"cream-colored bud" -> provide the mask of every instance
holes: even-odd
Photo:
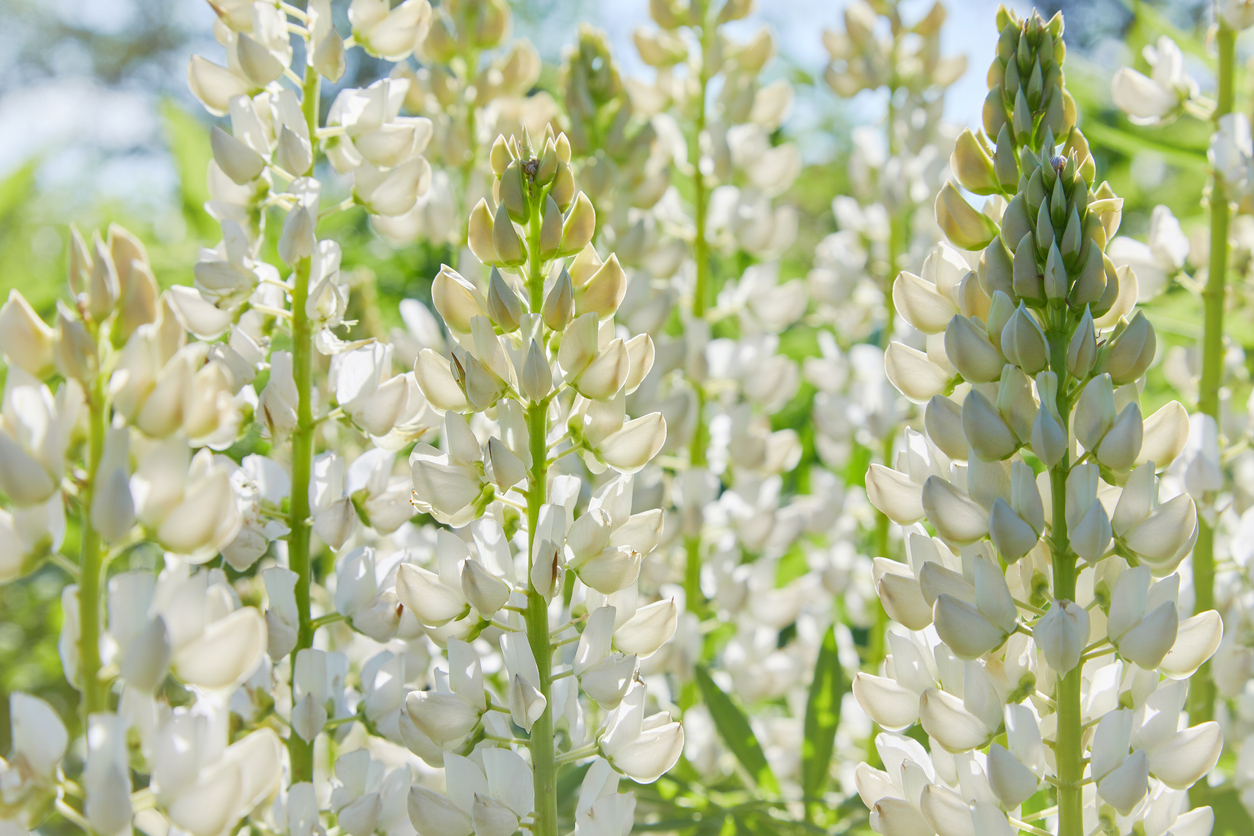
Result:
[[[972,450],[984,461],[1002,461],[1014,454],[1019,449],[1019,441],[997,410],[979,391],[972,389],[964,400],[962,408],[962,427]]]
[[[599,351],[591,361],[571,382],[579,393],[591,400],[602,401],[610,399],[623,388],[630,370],[630,358],[623,340],[616,338]]]
[[[889,381],[907,398],[917,403],[922,403],[947,390],[951,381],[951,375],[945,368],[931,361],[926,354],[900,342],[892,341],[884,353],[885,373]]]
[[[959,136],[953,153],[950,160],[950,167],[964,188],[976,194],[988,195],[1000,192],[1001,186],[995,169],[993,160],[982,143],[968,127]]]
[[[1078,325],[1068,347],[1067,362],[1068,371],[1074,377],[1082,381],[1088,377],[1096,362],[1097,350],[1095,328],[1091,310],[1086,307],[1085,313]]]
[[[983,329],[979,327],[971,320],[959,314],[954,316],[945,330],[944,346],[949,361],[964,379],[973,383],[984,383],[998,380],[1001,376],[1005,360],[998,348],[994,346]]]
[[[1036,260],[1036,244],[1030,232],[1023,235],[1015,248],[1013,262],[1013,292],[1019,297],[1032,300],[1039,300],[1044,298],[1043,278]]]
[[[1031,445],[1034,455],[1049,467],[1054,467],[1068,451],[1068,440],[1066,430],[1062,424],[1056,410],[1057,378],[1054,372],[1046,371],[1038,374],[1036,379],[1041,405],[1034,420],[1031,435]]]
[[[919,584],[908,567],[900,562],[877,556],[873,561],[876,592],[890,618],[912,630],[922,630],[932,623],[932,609],[923,595]]]
[[[490,149],[489,158],[490,165],[494,174],[498,177],[503,175],[510,162],[511,158],[506,138],[502,135],[498,134]]]
[[[507,211],[510,219],[520,224],[526,224],[529,220],[529,210],[521,161],[515,160],[508,164],[499,181],[499,202]],[[500,223],[500,213],[498,209],[495,223]]]
[[[910,525],[924,516],[920,487],[910,479],[908,475],[874,462],[866,473],[866,490],[868,499],[874,507],[890,519],[901,525]]]
[[[533,402],[538,402],[547,397],[552,388],[553,383],[552,372],[544,351],[539,342],[533,339],[530,344],[524,363],[521,382],[524,393]]]
[[[951,182],[946,182],[939,193],[935,205],[936,218],[938,223],[950,241],[959,248],[970,250],[984,249],[998,233],[997,227],[989,217],[978,211],[968,204]]]
[[[88,383],[98,367],[97,348],[82,321],[72,314],[63,303],[58,302],[53,357],[56,368],[63,376],[74,379],[84,384]]]
[[[922,504],[928,519],[941,537],[951,542],[963,545],[975,542],[988,534],[988,513],[966,494],[949,482],[937,476],[929,476],[923,485]]]
[[[572,168],[568,161],[560,161],[549,193],[553,198],[562,212],[566,212],[575,196],[576,186]]]
[[[584,249],[590,243],[595,230],[596,222],[595,209],[585,193],[580,192],[562,226],[561,243],[558,252],[559,257],[575,255]]]
[[[1076,438],[1086,450],[1096,451],[1100,443],[1116,419],[1115,400],[1111,377],[1106,373],[1095,378],[1086,385],[1077,401],[1074,416],[1074,429]]]
[[[17,289],[11,289],[7,300],[0,310],[0,350],[10,363],[22,369],[37,378],[45,378],[53,370],[53,350],[55,335],[54,329],[45,324]]]
[[[575,290],[575,312],[577,316],[587,313],[596,313],[600,319],[604,320],[614,315],[625,296],[627,282],[626,275],[615,254],[611,255],[589,279]]]
[[[1014,509],[1001,496],[994,499],[989,522],[990,533],[993,544],[1004,561],[1012,564],[1024,556],[1036,545],[1040,538],[1040,534],[1018,515]]]
[[[220,168],[237,184],[245,184],[257,178],[264,171],[265,161],[263,157],[246,144],[218,126],[211,128],[211,146],[214,158]]]
[[[481,293],[471,282],[447,265],[441,265],[441,269],[433,281],[431,291],[433,304],[450,330],[460,333],[470,333],[474,317],[486,315],[484,300]]]
[[[559,256],[562,239],[563,216],[551,196],[546,195],[539,240],[539,252],[541,259],[548,260]]]
[[[494,228],[492,213],[485,199],[481,199],[475,206],[471,212],[468,223],[468,246],[476,258],[484,264],[492,264],[497,262],[498,258],[494,243]]]
[[[655,356],[655,348],[651,336],[647,333],[637,335],[626,342],[626,346],[630,361],[630,369],[628,377],[624,385],[625,394],[632,394],[641,384],[652,368]]]
[[[988,777],[990,786],[1000,802],[1008,809],[1014,809],[1030,798],[1039,789],[1041,782],[1037,775],[1006,749],[997,743],[990,745]],[[978,831],[973,829],[970,833],[974,836]]]
[[[275,151],[275,162],[286,171],[297,176],[303,176],[309,174],[313,161],[312,148],[308,139],[284,125],[280,130]]]
[[[1002,332],[1000,343],[1002,351],[1010,362],[1018,366],[1027,374],[1033,376],[1044,369],[1048,360],[1048,346],[1043,330],[1024,305],[1020,304]]]
[[[855,698],[868,716],[887,730],[894,731],[903,729],[915,723],[918,719],[919,697],[915,692],[903,687],[893,679],[860,672],[854,678],[851,689]]]
[[[500,439],[494,437],[489,439],[487,447],[488,459],[492,469],[492,478],[501,491],[505,491],[522,481],[526,476],[526,468],[524,464]]]
[[[1048,611],[1038,622],[1033,630],[1033,640],[1044,655],[1047,663],[1056,673],[1063,675],[1074,669],[1079,663],[1082,652],[1088,643],[1089,631],[1089,616],[1086,609],[1070,601],[1060,600],[1052,602]]]
[[[962,407],[955,401],[942,395],[936,395],[928,401],[924,414],[924,422],[928,437],[950,458],[956,460],[965,460],[968,454],[969,448],[962,421]]]
[[[987,619],[974,605],[948,594],[943,593],[936,598],[933,608],[933,623],[939,636],[958,658],[966,660],[975,659],[1000,647],[1008,636],[1002,629]]]
[[[511,267],[516,267],[524,263],[527,257],[522,240],[514,226],[506,206],[503,202],[497,209],[492,226],[492,241],[496,255],[496,263]]]
[[[1121,412],[1094,452],[1099,462],[1114,471],[1119,472],[1130,470],[1137,461],[1142,445],[1144,428],[1139,405],[1131,402]]]
[[[544,147],[540,155],[534,178],[536,183],[544,185],[551,181],[556,174],[559,161],[556,146],[556,139],[551,136],[545,140]]]
[[[493,268],[491,272],[487,302],[489,318],[506,333],[512,332],[518,328],[522,311],[519,298],[505,281],[498,270]]]
[[[952,300],[938,291],[934,283],[925,280],[915,274],[904,271],[894,281],[892,293],[896,310],[912,325],[924,333],[931,334],[943,332],[951,319],[958,311]]]
[[[315,46],[313,58],[313,66],[318,73],[333,83],[339,81],[346,69],[344,41],[334,26],[329,26],[327,32]]]
[[[1176,641],[1179,627],[1179,619],[1176,602],[1167,601],[1148,613],[1116,640],[1112,639],[1121,656],[1146,670],[1153,670],[1161,663]]]
[[[544,322],[551,330],[561,332],[575,316],[574,287],[569,273],[564,267],[560,272],[553,286],[544,300],[542,313]]]
[[[1143,312],[1138,310],[1126,327],[1115,335],[1103,365],[1104,370],[1108,372],[1115,383],[1120,385],[1132,382],[1141,377],[1153,361],[1156,350],[1156,337],[1153,327],[1145,316]]]
[[[1056,243],[1050,243],[1043,279],[1044,289],[1046,298],[1054,302],[1059,302],[1067,298],[1068,280],[1066,269]]]
[[[486,569],[476,560],[466,560],[461,566],[461,592],[475,609],[485,618],[492,618],[505,604],[509,603],[509,585]]]

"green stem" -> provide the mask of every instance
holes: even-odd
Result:
[[[1219,392],[1222,381],[1225,286],[1229,254],[1230,207],[1222,178],[1217,175],[1212,180],[1210,199],[1210,248],[1207,284],[1202,292],[1204,309],[1203,354],[1198,411],[1219,420]],[[1214,531],[1202,515],[1192,561],[1193,583],[1195,594],[1195,613],[1214,609]],[[1235,48],[1236,32],[1221,20],[1216,39],[1218,50],[1218,92],[1214,117],[1216,128],[1221,117],[1232,112],[1234,95]],[[1208,722],[1213,717],[1215,693],[1209,661],[1198,670],[1191,683],[1189,698],[1190,723]],[[1195,804],[1205,804],[1206,786],[1202,781],[1189,792]]]
[[[1077,666],[1058,680],[1055,695],[1055,703],[1058,717],[1055,750],[1059,787],[1057,791],[1058,802],[1059,836],[1084,836],[1082,786],[1084,772],[1083,727],[1081,712],[1081,666]],[[1070,548],[1066,521],[1066,486],[1070,466],[1069,452],[1049,470],[1053,524],[1049,541],[1053,574],[1053,597],[1056,602],[1076,600],[1077,557]],[[1068,376],[1066,357],[1069,336],[1065,327],[1049,333],[1051,359],[1050,366],[1059,380],[1056,406],[1066,428],[1071,406],[1067,392]]]
[[[86,735],[90,714],[107,710],[107,690],[100,677],[101,661],[99,646],[102,619],[101,608],[104,567],[104,554],[99,537],[90,522],[90,512],[104,443],[107,413],[102,375],[97,374],[91,388],[89,405],[90,415],[88,477],[82,494],[83,528],[78,598],[80,627],[79,657],[79,671],[82,682],[82,731]]]
[[[298,395],[297,425],[292,435],[292,456],[288,548],[289,568],[297,574],[295,593],[299,621],[297,641],[291,655],[293,704],[295,700],[295,661],[299,651],[312,647],[314,629],[311,616],[311,528],[309,495],[316,425],[313,415],[312,390],[313,328],[306,311],[312,261],[305,257],[296,266],[291,297],[293,372]],[[291,784],[313,780],[313,745],[293,732],[288,735]],[[315,136],[319,117],[320,75],[311,67],[306,67],[302,106],[310,136]],[[317,145],[307,176],[314,174]]]
[[[715,29],[707,9],[701,28],[701,66],[697,99],[700,104],[696,119],[696,135],[691,147],[690,162],[693,169],[694,192],[695,234],[693,247],[696,275],[690,314],[694,320],[705,318],[711,283],[711,270],[709,246],[707,238],[707,222],[709,194],[705,178],[700,168],[700,138],[707,125],[706,101],[710,79],[705,58],[710,47],[710,37]],[[700,584],[702,539],[701,528],[703,520],[699,518],[695,521],[695,531],[684,538],[686,557],[684,580],[686,608],[699,616],[704,612],[705,602]],[[695,394],[695,420],[693,434],[689,447],[689,468],[703,468],[707,464],[708,429],[705,422],[706,397],[701,380],[689,379]],[[699,509],[693,509],[698,515],[703,512]]]
[[[532,461],[527,495],[528,545],[528,582],[527,605],[524,617],[528,641],[538,669],[540,691],[546,701],[545,709],[531,729],[529,747],[532,765],[535,806],[535,824],[529,829],[533,836],[558,836],[557,801],[557,771],[552,694],[552,647],[548,617],[548,600],[534,586],[530,569],[535,556],[536,534],[540,512],[547,499],[547,473],[548,399],[528,405],[526,412],[530,454]],[[539,249],[541,222],[540,201],[534,199],[528,237],[529,272],[528,283],[531,311],[539,315],[543,304],[543,275]]]

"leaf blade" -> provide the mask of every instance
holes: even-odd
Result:
[[[718,687],[704,666],[698,665],[694,671],[703,699],[719,734],[725,744],[762,790],[779,794],[779,785],[754,734],[746,714],[732,699]]]
[[[840,665],[834,625],[825,634],[816,663],[806,707],[802,759],[802,783],[804,796],[809,800],[820,796],[827,779],[834,748],[834,738],[840,719],[842,697],[848,686],[844,671]]]

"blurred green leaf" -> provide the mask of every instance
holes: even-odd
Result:
[[[207,128],[197,117],[181,108],[173,100],[167,99],[160,104],[160,112],[170,153],[173,159],[179,179],[180,197],[186,222],[203,238],[214,239],[218,237],[217,225],[203,207],[210,198],[206,173],[212,157]]]
[[[702,694],[703,700],[724,743],[763,791],[779,794],[779,785],[756,738],[746,715],[733,699],[722,691],[711,677],[704,665],[698,665],[694,671]]]
[[[1091,120],[1084,128],[1085,135],[1092,144],[1107,147],[1130,156],[1139,152],[1152,152],[1160,155],[1170,162],[1180,166],[1205,170],[1209,164],[1205,152],[1187,149],[1157,142],[1138,133],[1128,132],[1114,126]]]
[[[819,798],[827,780],[834,747],[834,739],[840,719],[841,701],[847,687],[847,680],[839,661],[834,626],[825,634],[817,660],[806,707],[802,756],[802,781],[803,795],[808,799]]]

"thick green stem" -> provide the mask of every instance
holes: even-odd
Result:
[[[297,424],[292,435],[292,475],[290,499],[288,549],[289,568],[297,574],[295,593],[299,621],[297,641],[291,655],[293,705],[295,701],[295,661],[299,651],[312,647],[311,589],[312,575],[309,488],[311,477],[316,425],[313,416],[312,395],[313,328],[306,311],[312,260],[304,257],[296,266],[291,297],[293,373],[298,395]],[[291,784],[313,780],[313,745],[292,731],[288,735]],[[320,75],[311,67],[306,67],[302,106],[310,136],[315,136],[318,123]],[[312,175],[316,161],[316,150],[307,175]]]
[[[551,690],[552,674],[552,652],[546,599],[529,581],[525,622],[528,639],[539,672],[540,690],[546,701],[544,712],[532,727],[529,746],[532,761],[535,803],[535,824],[530,831],[536,836],[557,836],[557,770]],[[529,565],[535,556],[535,535],[541,508],[546,502],[547,468],[545,441],[547,434],[547,401],[528,406],[527,417],[532,463],[527,501]]]
[[[1202,293],[1204,308],[1203,357],[1198,406],[1199,411],[1217,420],[1219,415],[1219,391],[1222,383],[1225,288],[1229,251],[1230,207],[1222,178],[1216,174],[1213,178],[1210,199],[1210,247],[1207,283]],[[1193,584],[1195,592],[1195,613],[1214,609],[1214,531],[1203,516],[1199,521],[1199,532],[1192,559]],[[1221,20],[1217,34],[1218,60],[1218,94],[1214,117],[1217,127],[1219,118],[1233,111],[1236,32]],[[1189,707],[1190,723],[1205,722],[1213,718],[1215,691],[1208,661],[1191,681]],[[1203,782],[1195,786],[1191,793],[1195,803],[1202,803],[1207,789]]]
[[[99,646],[102,617],[101,610],[104,554],[99,537],[90,522],[90,513],[104,442],[107,419],[107,409],[102,376],[98,374],[91,387],[89,406],[89,454],[87,480],[82,495],[82,548],[78,597],[80,630],[79,653],[79,672],[82,683],[82,731],[87,733],[89,714],[108,710],[106,684],[100,678],[101,660]]]
[[[1082,786],[1084,768],[1083,729],[1081,714],[1081,666],[1077,666],[1058,680],[1054,697],[1057,708],[1057,726],[1055,752],[1059,784],[1058,799],[1059,836],[1084,836]],[[1053,574],[1053,597],[1056,602],[1076,601],[1077,556],[1070,548],[1066,519],[1066,485],[1070,467],[1070,440],[1066,454],[1049,471],[1051,494],[1052,520],[1049,541]],[[1064,328],[1049,332],[1050,368],[1057,375],[1058,387],[1056,406],[1066,428],[1071,408],[1068,392],[1068,376],[1066,357],[1069,335]]]
[[[527,406],[526,415],[531,463],[527,496],[528,544],[528,584],[527,605],[524,619],[528,641],[538,669],[540,691],[546,702],[544,711],[531,730],[529,745],[532,765],[535,806],[534,823],[529,829],[533,836],[558,836],[557,799],[557,764],[555,744],[552,693],[552,655],[547,598],[535,588],[531,570],[536,554],[536,533],[541,509],[547,500],[548,440],[548,398]],[[540,255],[541,199],[533,199],[528,235],[529,274],[527,279],[531,313],[542,312],[544,275]]]

